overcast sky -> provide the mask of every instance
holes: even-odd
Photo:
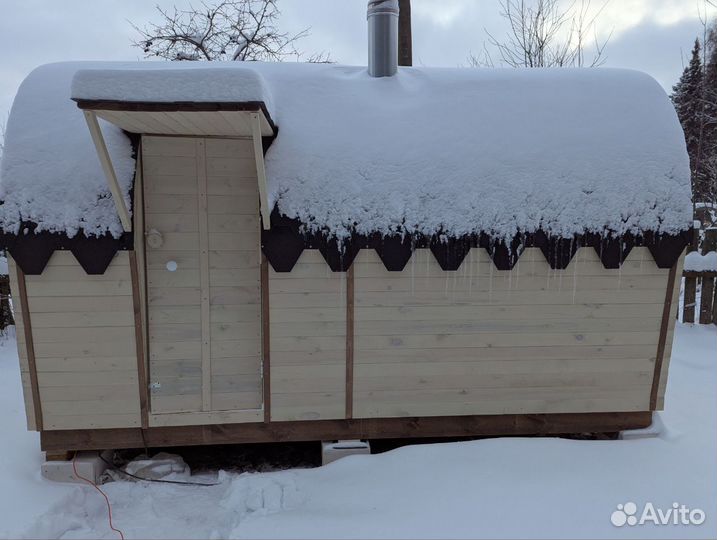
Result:
[[[66,60],[141,60],[141,52],[130,45],[135,34],[129,22],[143,23],[156,18],[152,0],[0,0],[0,49],[3,53],[0,63],[0,118],[5,118],[19,84],[34,67],[45,63]],[[668,90],[681,73],[684,55],[688,54],[695,36],[702,31],[697,10],[704,9],[705,0],[610,0],[598,23],[598,30],[603,36],[612,31],[612,37],[606,49],[606,66],[634,68],[648,72]],[[505,32],[505,24],[499,13],[499,0],[413,0],[414,65],[431,66],[465,66],[470,51],[480,52],[486,39],[485,29],[498,37]],[[279,0],[282,11],[281,28],[289,32],[311,27],[311,34],[299,46],[308,53],[326,51],[334,61],[349,64],[366,64],[366,0]],[[188,0],[156,0],[162,7],[187,6]],[[717,17],[717,8],[708,8],[710,17]],[[593,4],[601,4],[601,0],[593,0]]]

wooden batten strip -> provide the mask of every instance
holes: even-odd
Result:
[[[264,159],[263,143],[261,129],[261,119],[259,113],[251,113],[251,125],[254,154],[256,165],[257,179],[260,203],[260,210],[263,229],[267,230],[270,229],[270,218],[271,210],[269,207],[267,189],[267,182]]]
[[[138,376],[139,396],[141,419],[141,425],[143,429],[149,428],[148,415],[148,406],[149,402],[147,370],[145,354],[144,334],[142,316],[142,310],[140,290],[141,285],[139,275],[137,256],[135,251],[129,251],[129,257],[132,286],[133,306]]]
[[[677,273],[678,261],[670,269],[667,282],[665,300],[663,311],[657,350],[653,378],[650,397],[650,410],[656,410],[658,395],[661,371],[664,358],[667,338],[672,310],[672,306],[676,277]]]
[[[196,148],[196,163],[198,198],[198,218],[200,257],[201,325],[202,406],[203,411],[212,411],[211,384],[211,355],[210,292],[209,261],[208,204],[206,158],[204,138],[195,140]]]
[[[353,264],[348,270],[346,276],[346,366],[345,413],[345,417],[349,419],[353,418],[353,400],[354,366],[354,334],[355,290],[354,267]]]
[[[128,232],[132,230],[132,223],[130,214],[125,203],[105,141],[95,113],[91,111],[83,111],[88,127],[93,142],[115,204],[118,215],[123,227],[124,231]]]
[[[37,372],[30,311],[28,299],[25,274],[18,264],[16,268],[18,286],[22,316],[30,381],[35,419],[35,426],[37,431],[43,431],[43,420],[39,386]]]
[[[271,422],[271,383],[270,360],[270,312],[269,289],[269,264],[267,258],[262,253],[261,260],[260,274],[261,288],[261,309],[262,331],[262,376],[263,396],[264,422]]]

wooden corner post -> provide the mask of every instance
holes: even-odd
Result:
[[[19,299],[25,341],[32,398],[34,413],[35,426],[36,430],[41,432],[44,428],[39,386],[37,371],[30,311],[29,306],[25,275],[19,265],[16,265],[17,284],[20,298]]]
[[[671,320],[673,299],[675,291],[678,269],[681,266],[677,260],[669,270],[659,336],[652,383],[649,402],[650,410],[653,411],[657,409],[661,374],[664,359],[667,340],[667,335],[670,329],[670,324],[675,322]]]
[[[260,271],[261,275],[260,279],[261,289],[261,319],[262,323],[261,327],[262,349],[262,387],[264,418],[265,423],[271,422],[271,376],[270,353],[270,330],[269,269],[269,264],[266,257],[262,252]]]
[[[346,359],[345,382],[345,419],[353,419],[354,385],[354,329],[355,307],[355,288],[354,265],[352,264],[347,271],[346,276]]]

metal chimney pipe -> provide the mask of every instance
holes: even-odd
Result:
[[[384,77],[396,75],[398,67],[398,39],[399,5],[398,0],[369,0],[367,13],[368,25],[368,72],[371,77]]]

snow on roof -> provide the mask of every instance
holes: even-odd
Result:
[[[73,237],[81,228],[89,235],[101,235],[109,231],[115,238],[122,233],[122,228],[83,115],[70,98],[70,84],[79,64],[47,64],[33,71],[20,86],[8,120],[3,157],[0,168],[0,224],[5,232],[18,233],[22,221],[36,222],[38,231],[64,232]],[[129,197],[135,164],[129,139],[117,127],[100,120],[101,125],[125,199],[129,208]]]
[[[69,98],[71,74],[79,70],[71,90],[74,98],[140,101],[260,100],[267,103],[280,132],[266,156],[270,205],[313,228],[345,237],[354,230],[360,233],[397,231],[459,235],[481,231],[508,237],[519,231],[542,230],[564,236],[587,231],[637,232],[648,230],[673,233],[689,228],[692,222],[689,163],[682,131],[669,98],[653,79],[639,72],[609,69],[480,69],[402,68],[394,78],[369,78],[365,68],[323,64],[201,63],[147,63],[55,64],[37,69],[21,87],[8,127],[8,150],[2,168],[3,226],[17,222],[17,214],[42,222],[44,228],[71,230],[86,213],[90,198],[104,203],[90,214],[112,214],[111,232],[117,230],[115,210],[101,198],[108,193],[81,115]],[[114,137],[115,161],[125,188],[131,180],[128,146],[117,143],[119,134],[105,126],[105,133]],[[46,214],[43,191],[53,186],[60,215]],[[84,182],[82,203],[62,193]]]
[[[691,252],[685,257],[684,268],[685,271],[703,272],[717,272],[717,252],[709,252],[703,255],[698,252]]]
[[[128,74],[128,69],[82,69],[77,72],[72,81],[72,96],[88,100],[113,100],[135,102],[194,102],[227,103],[263,101],[271,115],[273,109],[270,93],[263,78],[253,69],[238,67],[212,67],[209,80],[206,72],[184,68],[176,69],[177,63],[172,63],[170,68],[158,70],[137,69]]]

